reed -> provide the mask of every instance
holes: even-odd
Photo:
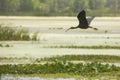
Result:
[[[23,28],[18,29],[18,28],[13,27],[9,26],[4,26],[4,28],[1,24],[0,27],[0,41],[9,41],[7,40],[12,41],[13,40],[17,41],[21,40],[24,41],[37,40],[37,34],[34,35],[32,39],[30,38],[29,31]]]

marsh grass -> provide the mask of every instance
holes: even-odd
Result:
[[[80,46],[74,45],[70,45],[66,46],[68,45],[64,46],[60,45],[62,46],[49,46],[44,48],[64,48],[77,49],[120,49],[120,46],[112,46],[108,45],[104,46],[100,45],[96,46]]]
[[[120,56],[108,55],[65,55],[61,56],[56,56],[43,58],[38,59],[40,58],[36,59],[37,62],[44,61],[56,61],[54,60],[63,61],[63,60],[70,61],[92,61],[105,62],[115,63],[116,62],[117,63],[118,62],[119,64],[120,60]]]
[[[2,43],[1,45],[0,43],[0,47],[3,47]]]
[[[0,47],[12,47],[12,45],[6,44],[2,45],[4,44],[0,44]]]
[[[77,64],[70,62],[60,61],[56,61],[52,63],[38,64],[17,64],[19,65],[14,64],[14,65],[12,64],[0,65],[0,73],[3,74],[52,74],[61,73],[65,73],[77,75],[81,75],[85,76],[90,75],[88,76],[97,75],[100,73],[105,73],[120,72],[120,67],[114,66],[116,65],[102,64],[98,62],[84,63],[86,64],[82,63],[77,63]]]
[[[35,60],[41,61],[36,64],[35,63],[25,64],[12,64],[0,65],[0,73],[3,74],[12,74],[16,76],[21,76],[25,77],[29,76],[34,77],[51,78],[61,78],[59,77],[66,78],[75,78],[77,80],[108,80],[112,79],[119,80],[120,76],[120,67],[115,66],[115,65],[104,64],[100,63],[103,62],[119,62],[120,60],[120,56],[101,55],[65,55],[63,56],[57,56],[49,58],[37,59]],[[87,61],[85,62],[87,63],[76,63],[70,62],[68,61],[73,61],[76,60],[82,60]],[[1,58],[1,61],[5,59],[12,60],[14,59],[14,58]],[[30,58],[23,57],[25,58],[15,58],[15,59],[19,59],[19,60],[23,59],[25,60]],[[40,63],[43,61],[47,61],[46,63],[42,64]],[[96,61],[100,61],[99,60],[102,62],[99,62]],[[49,61],[53,61],[52,63]],[[87,62],[88,61],[92,61],[91,62]],[[95,60],[96,59],[98,60]]]
[[[120,56],[110,55],[61,55],[63,56],[58,55],[56,56],[48,57],[40,58],[22,57],[21,58],[15,57],[1,57],[0,59],[1,63],[2,61],[11,62],[17,61],[15,62],[19,61],[17,62],[24,61],[28,60],[26,61],[30,60],[29,61],[31,60],[36,63],[47,62],[51,62],[52,60],[52,62],[57,60],[60,61],[80,61],[91,62],[95,61],[104,63],[102,62],[104,62],[108,63],[106,62],[113,63],[120,63]]]
[[[7,40],[12,41],[10,40],[20,41],[18,40],[24,41],[37,40],[37,34],[34,34],[34,35],[31,40],[30,35],[30,34],[28,30],[23,28],[17,28],[8,26],[4,26],[4,28],[1,24],[0,26],[0,41],[9,41]]]

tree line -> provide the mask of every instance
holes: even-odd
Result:
[[[120,0],[0,0],[0,15],[18,15],[23,16],[27,15],[32,16],[73,16],[77,14],[77,13],[83,9],[85,9],[87,11],[87,15],[104,16],[120,16],[120,7],[119,3],[120,5]]]

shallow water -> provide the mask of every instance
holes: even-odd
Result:
[[[66,28],[67,29],[71,26],[76,26],[78,23],[76,18],[74,17],[12,17],[0,16],[0,24],[2,24],[4,26],[8,25],[9,26],[15,26],[19,28],[23,28],[23,27],[29,30],[30,30],[31,34],[30,35],[35,32],[39,32],[38,39],[40,40],[36,41],[0,41],[0,44],[4,45],[8,44],[11,46],[9,47],[0,47],[0,57],[26,57],[31,58],[29,57],[36,58],[40,58],[53,56],[60,55],[66,55],[71,54],[75,55],[80,54],[95,54],[112,55],[116,55],[120,56],[120,49],[78,49],[58,48],[45,48],[43,47],[54,46],[68,45],[87,46],[97,46],[101,45],[104,46],[108,45],[113,46],[120,46],[120,17],[96,17],[90,25],[99,29],[98,31],[95,31],[91,29],[83,30],[80,29],[72,30],[65,32]],[[77,80],[73,78],[52,78],[32,77],[27,76],[29,77],[20,76],[18,75],[17,77],[6,75],[4,76],[2,76],[2,78],[0,80]],[[10,63],[12,64],[19,64],[17,61]],[[120,66],[120,64],[118,63],[113,63],[117,66]],[[30,63],[30,61],[26,62],[27,61],[23,61],[23,63]],[[80,80],[89,80],[84,78]],[[107,30],[107,33],[104,32]],[[6,61],[5,65],[7,63]],[[102,77],[101,80],[103,80]],[[0,63],[3,64],[5,63]]]
[[[75,54],[94,54],[115,55],[119,55],[120,57],[120,50],[118,49],[78,49],[56,48],[45,48],[43,47],[54,46],[68,45],[87,46],[97,46],[101,45],[104,46],[108,45],[113,46],[120,46],[120,17],[112,17],[114,18],[108,17],[96,17],[90,25],[99,28],[99,30],[97,31],[91,30],[93,29],[81,30],[82,29],[71,30],[67,32],[64,31],[71,26],[74,26],[78,24],[77,19],[73,17],[7,17],[3,16],[5,17],[0,17],[0,24],[4,25],[16,26],[19,28],[25,27],[31,31],[31,32],[30,36],[33,32],[39,32],[38,39],[40,40],[36,41],[0,41],[0,45],[1,44],[5,45],[8,44],[12,47],[0,47],[0,57],[46,57],[58,55]],[[105,31],[106,30],[109,32],[105,33]]]
[[[7,76],[5,76],[0,79],[2,80],[77,80],[73,78],[47,78],[35,77],[21,77],[17,76],[19,77]]]
[[[0,57],[25,57],[23,56],[28,57],[46,57],[58,55],[75,54],[96,54],[113,55],[120,55],[120,49],[78,49],[72,48],[74,49],[62,48],[45,48],[43,47],[53,46],[70,45],[87,46],[95,46],[93,45],[97,46],[101,45],[104,46],[108,45],[113,46],[120,46],[120,38],[119,34],[109,34],[105,35],[101,34],[92,34],[90,37],[89,34],[84,34],[86,35],[82,34],[81,35],[75,34],[76,35],[71,34],[73,35],[59,34],[43,34],[38,38],[40,38],[39,41],[1,41],[0,43],[4,45],[7,44],[8,44],[12,47],[0,47],[0,53],[4,53],[5,54],[0,54]],[[108,36],[109,38],[109,39],[107,38]]]
[[[82,33],[80,32],[84,33],[89,32],[96,33],[97,32],[95,31],[94,31],[90,29],[86,30],[82,30],[78,29],[77,30],[73,30],[66,33],[65,31],[68,28],[72,26],[76,26],[78,25],[78,21],[76,17],[18,17],[4,16],[0,16],[0,24],[5,25],[13,26],[22,27],[26,27],[33,31],[38,31],[46,33],[64,33],[68,34],[67,33]],[[102,32],[103,34],[104,30],[107,30],[108,32],[115,33],[120,33],[120,17],[95,17],[95,18],[90,25],[91,26],[95,27],[99,29],[99,31],[96,31],[98,32]]]

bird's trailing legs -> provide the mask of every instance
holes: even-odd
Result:
[[[79,22],[78,26],[74,27],[72,27],[66,30],[67,31],[71,29],[78,29],[76,28],[86,29],[91,28],[95,30],[97,30],[99,29],[89,26],[91,22],[95,17],[93,16],[87,19],[86,18],[86,13],[83,9],[77,16]]]
[[[66,30],[64,31],[66,32],[71,29],[69,28]]]
[[[71,29],[75,29],[79,27],[70,27],[72,28],[68,28],[65,32],[66,32]],[[89,28],[91,28],[95,30],[98,30],[98,28],[96,28],[89,26]]]
[[[91,28],[95,30],[98,30],[98,28],[95,28],[90,26],[89,28]]]

